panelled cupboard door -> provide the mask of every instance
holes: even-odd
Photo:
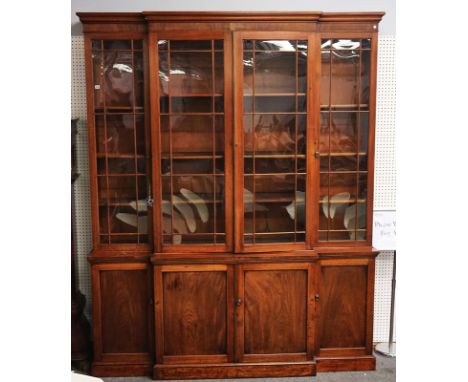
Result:
[[[151,274],[147,264],[135,263],[133,264],[102,264],[92,265],[93,288],[94,354],[95,362],[138,363],[152,362],[152,320],[150,287],[152,283]]]
[[[171,252],[215,251],[220,252],[232,250],[232,166],[231,111],[232,107],[231,84],[231,36],[225,32],[209,33],[180,33],[151,33],[150,42],[151,101],[153,113],[153,157],[155,201],[158,205],[155,228],[156,247],[158,251]]]
[[[318,97],[314,87],[318,88],[318,70],[319,40],[314,34],[303,32],[236,32],[234,36],[234,83],[235,89],[234,138],[236,171],[235,176],[236,193],[235,197],[236,251],[264,251],[281,249],[304,249],[312,244],[314,203],[313,188],[315,160],[313,155],[315,143],[314,125],[318,123],[318,114],[312,111],[318,108]]]
[[[156,354],[157,363],[171,364],[194,363],[220,363],[232,361],[233,313],[233,274],[231,265],[169,265],[155,266],[154,272],[155,282]]]
[[[374,259],[332,259],[320,261],[319,278],[319,297],[320,301],[318,305],[319,315],[317,336],[318,357],[360,355],[368,355],[372,353],[372,327],[374,280]]]
[[[242,265],[237,268],[236,325],[236,362],[290,362],[311,360],[313,356],[314,327],[313,323],[315,306],[313,301],[314,291],[313,265],[306,263],[292,263],[288,264],[262,264]]]

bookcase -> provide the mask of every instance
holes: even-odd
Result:
[[[93,249],[88,258],[92,270],[94,359],[92,372],[98,376],[152,375],[156,379],[171,379],[306,376],[322,371],[373,370],[372,337],[375,256],[379,253],[372,247],[372,224],[376,74],[378,24],[384,13],[262,12],[145,12],[137,13],[79,13],[85,36]]]

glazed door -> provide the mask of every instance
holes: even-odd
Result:
[[[342,38],[322,38],[321,43],[320,137],[320,188],[318,218],[318,240],[321,244],[356,241],[371,245],[371,230],[373,183],[373,173],[374,141],[376,56],[377,40],[368,38],[339,36]]]
[[[299,32],[240,32],[235,34],[234,44],[235,94],[235,131],[236,233],[236,251],[259,251],[293,248],[302,249],[312,242],[312,196],[314,137],[313,131],[311,87],[315,82],[314,71],[310,72],[317,42],[311,34]]]
[[[305,263],[292,263],[288,264],[254,264],[237,266],[237,290],[235,303],[236,331],[236,362],[296,362],[312,360],[314,345],[314,318],[315,314],[313,265]]]
[[[153,164],[155,171],[154,184],[156,199],[155,234],[157,251],[169,252],[200,251],[228,251],[232,249],[232,218],[231,99],[231,46],[229,34],[220,33],[177,33],[158,33],[151,36],[150,49],[152,80],[152,110],[156,111],[153,115],[153,147]]]
[[[92,85],[88,87],[88,111],[90,163],[91,175],[91,187],[93,207],[93,233],[95,246],[113,246],[122,249],[139,250],[151,243],[148,234],[151,230],[151,213],[148,213],[148,201],[151,196],[150,189],[150,153],[146,127],[147,123],[146,116],[147,106],[145,81],[146,73],[146,41],[142,39],[105,39],[93,38],[86,40],[87,58],[87,76]]]

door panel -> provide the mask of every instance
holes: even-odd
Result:
[[[231,50],[230,37],[223,33],[206,34],[202,38],[191,35],[162,33],[157,35],[152,43],[153,69],[158,79],[154,87],[157,94],[152,106],[159,111],[156,120],[158,138],[155,143],[160,147],[154,151],[159,179],[154,186],[162,194],[158,196],[160,206],[157,218],[159,224],[157,236],[160,248],[166,252],[193,251],[194,246],[203,251],[227,251],[232,249],[231,184],[231,104]]]
[[[258,32],[235,32],[234,46],[235,72],[235,159],[238,170],[236,174],[236,227],[239,234],[236,238],[236,250],[267,251],[282,248],[305,248],[310,239],[308,232],[309,192],[312,181],[310,155],[313,150],[312,117],[312,102],[309,96],[309,88],[315,80],[315,73],[309,73],[310,57],[315,54],[313,38],[306,33],[283,32],[275,34]]]
[[[312,339],[309,331],[312,327],[312,313],[313,306],[309,297],[312,289],[312,273],[310,264],[256,264],[239,266],[237,312],[238,318],[237,345],[239,361],[273,361],[306,360],[308,352],[312,347],[311,343]]]
[[[350,352],[364,354],[371,343],[372,339],[369,339],[369,326],[373,322],[368,318],[372,316],[373,305],[372,301],[373,289],[373,264],[371,260],[363,259],[352,260],[321,260],[319,287],[320,300],[319,311],[318,343],[320,350],[320,355],[344,355]]]
[[[231,329],[232,325],[232,293],[233,285],[231,268],[224,265],[189,265],[185,266],[157,266],[155,270],[157,305],[156,318],[159,335],[158,357],[164,362],[168,363],[201,362],[226,362],[232,351]]]
[[[95,357],[97,361],[125,360],[129,361],[128,354],[132,353],[132,360],[149,360],[150,358],[152,340],[150,314],[150,287],[151,277],[146,264],[105,264],[92,266],[93,275],[94,297],[93,304],[95,340]]]

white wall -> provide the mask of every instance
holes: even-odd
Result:
[[[176,0],[165,2],[157,2],[149,0],[78,0],[71,0],[71,27],[72,35],[79,35],[83,31],[75,12],[129,12],[152,11],[283,11],[346,11],[350,12],[367,11],[382,11],[387,12],[380,25],[380,35],[396,35],[396,29],[395,25],[396,7],[395,0],[330,0],[326,1],[308,0],[248,0],[222,1],[216,2],[212,0]]]

